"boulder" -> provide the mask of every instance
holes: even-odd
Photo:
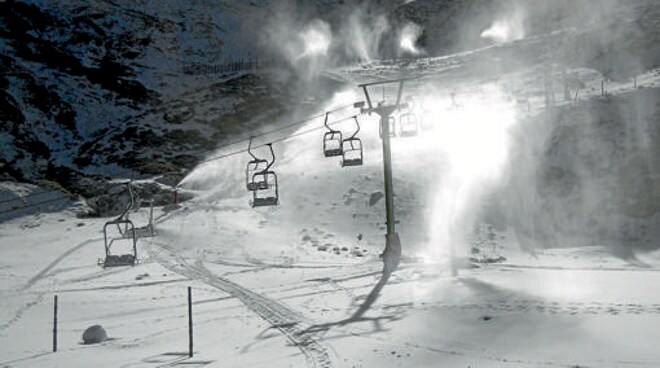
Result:
[[[100,343],[107,340],[108,338],[106,330],[100,325],[94,325],[87,328],[84,332],[82,336],[83,342],[85,344],[93,344]]]

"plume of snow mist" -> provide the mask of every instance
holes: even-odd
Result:
[[[299,55],[297,59],[306,58],[312,58],[327,55],[328,50],[331,43],[332,37],[329,25],[317,19],[309,23],[303,30],[299,37],[302,42],[303,52]]]
[[[290,66],[295,75],[304,81],[309,81],[319,74],[326,67],[328,60],[328,52],[332,43],[332,32],[329,24],[321,19],[315,18],[308,20],[303,17],[294,18],[295,9],[282,8],[284,9],[273,9],[269,19],[260,29],[259,42],[265,54],[283,61]]]
[[[446,108],[456,104],[450,97],[436,94],[423,102],[438,128],[426,138],[434,141],[437,156],[440,160],[437,164],[440,179],[433,182],[430,188],[432,203],[429,214],[431,245],[422,257],[432,260],[444,259],[452,246],[456,249],[464,248],[467,243],[466,237],[471,230],[482,198],[498,185],[508,170],[509,162],[510,130],[516,122],[515,108],[506,98],[504,93],[496,87],[489,87],[482,96],[461,96],[461,107]]]
[[[525,38],[524,25],[524,15],[522,10],[520,7],[516,7],[507,14],[499,19],[495,20],[489,27],[482,32],[480,36],[483,38],[488,39],[496,43],[503,43]]]
[[[399,54],[406,54],[419,55],[422,51],[417,47],[416,43],[418,39],[422,32],[422,28],[416,24],[412,23],[407,23],[402,29],[400,33],[399,42]]]
[[[362,7],[356,9],[349,14],[345,21],[341,24],[338,38],[343,49],[343,55],[348,59],[352,61],[366,62],[378,57],[382,39],[389,28],[389,23],[385,15],[375,15]]]

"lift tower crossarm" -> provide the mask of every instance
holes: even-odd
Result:
[[[383,81],[379,81],[367,83],[359,84],[358,87],[363,89],[367,102],[368,110],[374,110],[367,88],[367,87],[395,83],[399,83],[399,86],[396,103],[393,105],[396,109],[400,108],[400,102],[403,89],[403,83],[412,79],[410,78],[402,78],[400,79],[389,80]],[[372,112],[370,111],[363,111],[366,112]]]

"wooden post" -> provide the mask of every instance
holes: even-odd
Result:
[[[56,294],[54,297],[54,309],[53,330],[53,352],[57,352],[57,325],[58,301],[58,297]]]
[[[173,202],[174,204],[178,204],[178,191],[175,189],[173,193]]]
[[[192,310],[192,293],[190,285],[188,288],[188,322],[189,344],[189,357],[193,357],[193,331]]]

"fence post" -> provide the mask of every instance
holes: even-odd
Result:
[[[57,325],[58,319],[57,321],[58,305],[58,297],[56,294],[54,297],[54,308],[53,329],[53,352],[57,352]]]
[[[192,293],[190,285],[188,288],[188,319],[189,347],[189,357],[193,357],[193,331],[192,310]]]

